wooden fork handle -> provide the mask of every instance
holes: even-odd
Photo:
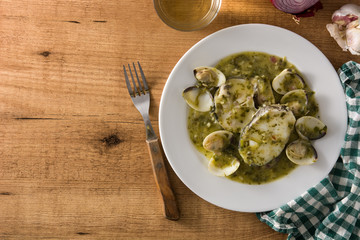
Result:
[[[178,220],[180,216],[176,201],[176,199],[171,187],[170,183],[165,166],[162,151],[161,151],[159,139],[154,139],[152,140],[146,140],[152,163],[153,171],[155,179],[157,186],[161,193],[164,205],[164,213],[166,218],[170,220]]]

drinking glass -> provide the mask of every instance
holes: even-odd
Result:
[[[157,13],[161,20],[169,26],[175,29],[183,31],[192,31],[201,29],[205,27],[213,21],[220,9],[221,3],[222,0],[153,0],[155,9]]]

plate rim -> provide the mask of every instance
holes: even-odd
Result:
[[[196,43],[181,57],[172,70],[164,86],[160,101],[159,110],[159,126],[160,138],[163,139],[165,130],[163,124],[163,120],[164,102],[165,94],[170,86],[170,82],[177,69],[185,58],[195,49],[206,41],[208,41],[212,38],[222,34],[228,31],[232,31],[246,27],[251,28],[261,28],[274,29],[278,31],[282,31],[306,42],[310,46],[314,48],[322,57],[322,58],[327,60],[327,64],[332,70],[336,75],[338,77],[337,73],[332,65],[325,55],[313,44],[308,40],[298,34],[287,29],[282,28],[277,26],[267,24],[253,23],[248,24],[242,24],[222,29],[211,34],[203,38]],[[183,176],[179,169],[177,169],[172,161],[169,157],[168,149],[166,147],[166,143],[162,142],[163,146],[164,152],[168,159],[168,161],[173,170],[180,179],[191,191],[204,200],[222,208],[231,210],[235,211],[248,212],[258,212],[271,210],[281,206],[281,205],[287,203],[285,202],[280,205],[276,207],[260,207],[255,209],[247,208],[235,209],[232,207],[227,207],[226,205],[220,204],[211,200],[201,194],[191,186],[187,180]],[[268,184],[263,184],[261,185],[247,185],[251,188],[255,188],[258,186],[264,186]],[[336,161],[334,159],[332,166],[328,172],[324,176],[328,175]],[[345,96],[342,91],[343,95],[344,101],[343,105],[345,106]],[[343,133],[343,140],[345,136],[346,130]],[[347,117],[347,112],[345,107],[346,119]],[[341,87],[339,80],[338,82],[338,86]],[[217,62],[222,58],[220,58],[215,61]],[[338,153],[340,154],[340,147]],[[236,51],[233,52],[235,55]],[[227,179],[226,179],[228,181],[232,181]]]

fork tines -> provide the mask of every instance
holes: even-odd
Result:
[[[127,86],[129,93],[132,97],[136,97],[136,95],[141,96],[139,95],[146,94],[149,90],[146,79],[140,64],[138,60],[138,66],[142,80],[143,86],[141,83],[137,72],[136,67],[134,63],[132,63],[135,76],[137,80],[137,85],[136,83],[131,69],[130,64],[128,64],[128,68],[132,82],[133,86],[133,89],[130,82],[128,76],[125,65],[123,65],[124,73]]]

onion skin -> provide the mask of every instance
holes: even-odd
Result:
[[[275,8],[276,8],[286,13],[288,13],[296,15],[302,13],[313,6],[320,1],[318,0],[302,0],[298,1],[294,0],[271,0],[271,1]]]
[[[333,37],[339,46],[341,47],[343,51],[347,51],[348,47],[346,41],[346,35],[345,31],[340,30],[339,25],[334,23],[332,24],[327,24],[326,27],[328,31],[329,32],[331,37]]]

